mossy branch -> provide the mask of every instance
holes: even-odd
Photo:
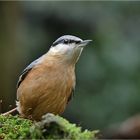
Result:
[[[87,140],[94,139],[95,139],[95,136],[98,131],[92,131],[86,130],[82,131],[81,128],[82,127],[78,127],[74,124],[69,123],[67,120],[59,116],[56,116],[52,114],[45,114],[47,115],[43,116],[42,121],[38,122],[33,122],[30,120],[25,119],[21,118],[18,116],[14,116],[10,115],[6,116],[0,116],[0,139],[69,139],[78,140],[85,139],[83,140],[89,139]]]

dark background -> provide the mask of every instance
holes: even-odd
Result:
[[[77,84],[74,98],[68,106],[63,116],[72,122],[79,124],[85,128],[94,129],[102,129],[110,125],[124,120],[140,112],[140,2],[113,2],[81,1],[73,2],[75,1],[67,2],[46,1],[38,2],[40,1],[7,2],[1,1],[0,4],[0,97],[1,103],[0,108],[0,112],[4,112],[9,110],[15,106],[16,94],[16,83],[21,72],[28,64],[46,52],[47,52],[53,41],[62,35],[69,34],[77,36],[83,39],[91,39],[94,41],[87,47],[86,47],[81,56],[76,68]]]

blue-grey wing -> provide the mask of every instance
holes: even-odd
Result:
[[[19,87],[21,83],[26,77],[29,72],[37,65],[41,58],[42,57],[39,58],[34,61],[23,70],[21,74],[17,83],[17,89]]]

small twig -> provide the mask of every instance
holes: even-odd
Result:
[[[2,100],[0,100],[0,115],[2,111]]]
[[[2,114],[0,115],[6,116],[16,111],[17,109],[17,107],[9,111]]]

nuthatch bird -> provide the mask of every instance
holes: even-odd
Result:
[[[64,35],[56,40],[52,45],[47,53],[31,63],[27,68],[25,68],[20,77],[17,86],[17,108],[21,116],[35,120],[40,120],[43,115],[47,113],[60,114],[64,112],[66,106],[70,100],[73,94],[75,87],[75,65],[78,60],[83,49],[91,40],[83,40],[77,37],[70,35]]]

